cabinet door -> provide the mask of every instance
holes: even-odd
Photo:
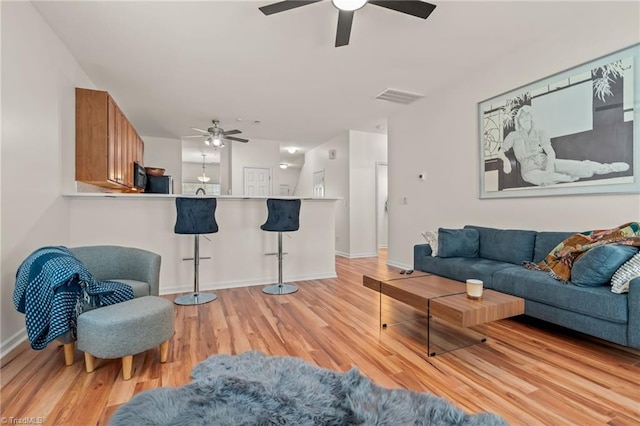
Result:
[[[138,156],[138,160],[141,165],[144,165],[144,142],[140,137],[139,141]]]
[[[124,175],[124,184],[129,187],[133,187],[133,164],[132,157],[133,139],[135,135],[135,132],[131,124],[127,122],[127,137],[125,142],[123,159]]]
[[[124,168],[122,162],[123,157],[124,153],[124,147],[127,135],[127,122],[126,118],[122,112],[118,108],[117,112],[118,118],[118,132],[116,147],[116,178],[117,182],[122,184],[124,181]]]
[[[116,150],[117,140],[117,120],[118,120],[116,112],[117,108],[113,101],[109,96],[108,100],[107,111],[107,124],[108,122],[107,133],[107,180],[117,182],[116,166],[117,158]]]

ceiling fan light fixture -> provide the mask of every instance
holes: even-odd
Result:
[[[223,143],[222,138],[218,135],[217,135],[212,138],[212,143],[214,147],[220,147],[224,146]]]
[[[351,12],[357,10],[361,8],[366,4],[368,0],[330,0],[336,8],[347,12]]]
[[[333,5],[339,10],[348,11],[354,11],[359,9],[366,5],[369,0],[332,0]]]
[[[205,144],[208,146],[211,145],[212,140],[210,139],[212,138],[208,138],[205,140]]]

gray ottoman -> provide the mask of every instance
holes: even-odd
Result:
[[[160,362],[167,362],[169,340],[174,333],[174,310],[173,303],[163,298],[155,296],[147,296],[92,310],[81,314],[78,318],[77,331],[77,348],[85,353],[86,372],[93,372],[95,358],[122,358],[124,380],[129,380],[131,375],[133,355],[150,349],[156,346],[160,345]]]

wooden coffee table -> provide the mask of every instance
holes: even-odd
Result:
[[[484,290],[482,300],[469,299],[466,294],[466,287],[464,283],[435,275],[424,274],[420,276],[388,279],[369,275],[363,276],[363,285],[378,292],[380,296],[380,325],[384,330],[389,325],[382,319],[382,297],[386,296],[410,306],[427,315],[427,356],[432,356],[462,347],[487,341],[485,336],[478,337],[478,332],[469,328],[524,313],[524,299],[491,290]]]

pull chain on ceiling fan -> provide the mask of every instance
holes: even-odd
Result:
[[[437,6],[423,1],[412,0],[331,0],[333,4],[339,11],[335,47],[345,46],[349,44],[350,36],[354,13],[357,10],[363,7],[368,3],[424,19],[428,17]],[[319,2],[320,0],[286,0],[279,2],[264,6],[259,8],[265,15],[269,15]]]

